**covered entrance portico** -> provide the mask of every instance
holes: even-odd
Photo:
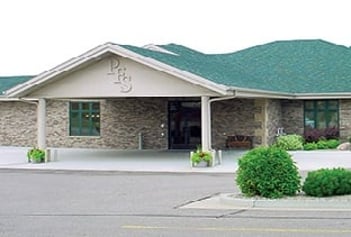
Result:
[[[197,76],[188,74],[161,63],[138,56],[116,45],[106,44],[88,52],[32,79],[29,83],[22,84],[8,92],[9,96],[19,98],[23,101],[30,101],[37,104],[37,146],[42,149],[48,147],[80,147],[101,148],[136,149],[140,147],[139,134],[142,134],[142,149],[193,149],[200,144],[205,151],[211,149],[210,120],[210,98],[227,97],[234,93],[219,85],[204,80]],[[83,102],[92,101],[99,104],[99,113],[81,112],[83,126],[85,121],[91,116],[99,116],[100,121],[99,132],[90,136],[70,135],[71,108],[69,104],[73,101]]]

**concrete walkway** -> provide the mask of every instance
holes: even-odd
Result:
[[[247,151],[239,151],[235,150],[223,151],[223,159],[222,164],[214,167],[202,167],[192,168],[190,164],[188,151],[157,151],[153,150],[133,151],[108,150],[100,149],[53,149],[53,161],[46,163],[36,164],[28,163],[26,155],[29,148],[23,147],[0,147],[0,169],[62,171],[115,171],[138,172],[166,172],[189,173],[228,173],[232,174],[238,169],[238,160]],[[258,198],[250,199],[235,196],[239,194],[219,194],[210,198],[195,202],[183,207],[183,208],[220,209],[283,209],[306,210],[343,210],[351,211],[351,195],[334,197],[322,199],[303,197],[294,197],[290,199],[267,200]],[[351,151],[345,151],[327,150],[325,151],[298,151],[290,152],[301,173],[306,174],[306,171],[315,170],[322,168],[331,168],[338,167],[351,168]]]
[[[223,151],[223,159],[222,164],[214,167],[198,167],[194,168],[190,166],[189,155],[189,151],[174,151],[162,150],[158,151],[152,150],[142,150],[126,151],[106,149],[72,149],[66,148],[52,149],[53,158],[51,162],[38,164],[32,164],[27,162],[26,153],[29,147],[0,147],[0,168],[15,169],[34,169],[57,170],[112,171],[147,172],[183,172],[228,173],[234,173],[238,166],[238,160],[247,151],[237,150],[233,150]],[[322,168],[329,168],[338,167],[351,168],[351,151],[321,150],[318,151],[295,151],[291,153],[300,171],[305,171],[314,170]]]
[[[0,147],[0,168],[15,169],[34,169],[57,170],[105,171],[151,172],[198,172],[221,173],[233,173],[237,166],[237,159],[243,155],[246,151],[229,151],[223,153],[223,163],[214,167],[190,167],[189,151],[148,150],[134,150],[126,151],[106,149],[72,149],[66,148],[52,149],[52,161],[47,163],[33,164],[27,162],[26,153],[29,148],[23,147]]]

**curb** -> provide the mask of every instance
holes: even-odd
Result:
[[[351,196],[342,196],[326,198],[300,197],[294,197],[283,199],[275,199],[253,198],[238,198],[232,193],[219,194],[219,203],[226,206],[236,207],[242,209],[292,209],[299,210],[297,209],[310,210],[327,210],[350,211],[351,209]]]
[[[84,169],[84,168],[80,169],[76,168],[61,168],[49,167],[51,168],[43,167],[16,167],[0,166],[0,171],[9,172],[30,172],[35,173],[33,172],[44,173],[98,173],[96,174],[105,173],[125,173],[136,174],[140,173],[147,174],[171,174],[184,175],[182,174],[191,175],[233,175],[233,172],[210,171],[192,170],[184,170],[186,171],[178,170],[149,170],[145,169],[143,170],[121,169],[98,169],[88,168]]]

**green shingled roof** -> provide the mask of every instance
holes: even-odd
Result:
[[[29,80],[35,76],[7,76],[7,77],[2,76],[1,78],[0,76],[0,96],[4,94],[5,91],[17,85],[25,82]]]
[[[232,53],[224,54],[205,54],[183,46],[174,44],[162,45],[157,46],[174,53],[172,54],[134,46],[126,45],[118,45],[124,48],[146,57],[149,57],[174,67],[182,71],[186,71],[216,83],[228,86],[227,87],[257,90],[272,92],[296,94],[307,93],[315,94],[326,93],[332,94],[343,93],[351,93],[351,48],[334,44],[321,40],[294,40],[290,41],[278,41],[253,47]],[[10,77],[0,77],[0,97],[7,90],[17,85],[25,82],[35,76],[12,76]]]
[[[125,48],[147,57],[150,57],[179,69],[187,71],[212,81],[226,86],[285,93],[336,93],[351,92],[351,49],[347,47],[337,45],[321,40],[295,40],[291,41],[279,41],[263,45],[253,47],[233,53],[225,54],[204,54],[180,45],[171,44],[158,46],[175,53],[176,55],[159,52],[133,46],[123,45],[119,45]]]

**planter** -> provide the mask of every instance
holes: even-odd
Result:
[[[194,152],[190,152],[190,159],[191,167],[212,167],[213,165],[215,154],[213,151],[202,151],[199,149]]]
[[[30,149],[27,153],[28,162],[35,163],[41,163],[45,161],[45,151],[41,149],[37,148],[34,148]]]
[[[192,166],[195,167],[211,167],[211,162],[202,161],[198,163],[192,163]]]
[[[35,158],[30,158],[30,162],[34,164],[41,163],[44,161],[40,159],[39,160]]]

